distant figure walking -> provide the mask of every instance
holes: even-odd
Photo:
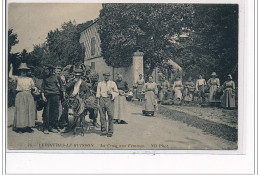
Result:
[[[14,125],[14,131],[18,132],[19,133],[29,132],[30,133],[34,131],[30,128],[35,126],[35,121],[36,115],[35,110],[36,112],[36,105],[34,99],[32,95],[32,91],[36,91],[37,89],[32,78],[28,77],[27,76],[27,71],[31,68],[27,67],[26,63],[21,63],[21,64],[18,69],[19,71],[20,69],[20,76],[17,76],[13,75],[13,66],[11,63],[10,68],[9,76],[12,80],[16,81],[17,85],[16,90],[17,94],[15,98],[15,102]]]

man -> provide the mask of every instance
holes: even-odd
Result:
[[[205,89],[207,84],[205,79],[204,79],[202,75],[199,75],[199,79],[197,79],[196,84],[196,91],[198,92],[201,103],[205,103]]]
[[[117,97],[118,93],[118,90],[115,82],[110,80],[109,81],[110,76],[110,72],[107,72],[103,74],[104,78],[104,81],[98,83],[96,96],[98,99],[98,103],[100,106],[100,111],[101,131],[101,135],[103,136],[112,137],[113,133],[113,101],[116,95]],[[107,112],[108,118],[108,124],[109,122],[108,129],[108,133],[107,131],[106,114]]]
[[[65,77],[62,73],[62,67],[61,66],[57,66],[55,70],[56,75],[60,76],[61,79],[63,84],[65,85],[66,81]]]
[[[61,94],[60,100],[59,111],[59,118],[58,116],[59,122],[58,122],[59,124],[59,128],[57,129],[63,129],[68,123],[68,110],[66,106],[62,105],[64,102],[65,98],[66,97]],[[56,66],[55,70],[55,74],[61,79],[61,82],[64,88],[66,85],[66,81],[65,77],[62,73],[62,67],[60,66]]]
[[[93,79],[92,75],[91,74],[91,70],[89,66],[86,66],[84,79],[87,83],[91,85],[90,90],[91,88],[91,92],[93,96],[96,96],[97,83],[95,82],[98,82],[98,79]],[[90,108],[88,109],[89,113],[89,117],[92,121],[93,126],[97,128],[101,127],[100,126],[97,122],[97,113],[96,113],[94,108]]]
[[[55,67],[51,65],[46,65],[48,71],[46,76],[43,80],[41,91],[42,93],[42,99],[44,100],[45,104],[43,114],[43,122],[44,126],[43,130],[44,134],[49,134],[49,132],[58,133],[57,129],[59,113],[60,113],[59,109],[61,94],[65,97],[65,92],[64,87],[60,78],[60,77],[55,74]]]

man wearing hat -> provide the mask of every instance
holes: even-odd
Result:
[[[76,112],[79,114],[86,114],[88,110],[90,113],[90,115],[95,115],[97,112],[97,105],[95,96],[92,95],[91,90],[91,85],[92,84],[88,83],[82,79],[83,73],[84,72],[80,69],[75,69],[74,73],[75,77],[74,79],[67,84],[67,91],[69,91],[69,96],[77,98],[80,104],[79,106],[79,110]],[[94,120],[90,117],[93,121],[93,126],[96,126],[97,128],[96,120]],[[91,113],[92,111],[93,113],[93,114]]]
[[[98,98],[98,102],[100,106],[100,111],[101,131],[101,135],[103,136],[107,135],[107,137],[112,137],[113,133],[113,101],[116,95],[117,97],[118,93],[118,89],[116,83],[113,81],[109,80],[110,76],[110,72],[105,72],[104,74],[103,72],[104,80],[104,81],[98,83],[96,97]],[[107,112],[108,118],[108,123],[109,123],[108,127],[108,131],[107,132],[106,114]]]
[[[75,78],[69,82],[66,86],[70,96],[73,97],[77,96],[78,95],[82,98],[84,98],[82,97],[90,94],[90,87],[89,89],[90,84],[89,84],[85,81],[83,80],[81,76],[82,76],[83,72],[81,69],[76,69],[75,68],[74,73]]]
[[[44,126],[43,131],[46,135],[50,132],[58,133],[58,129],[58,119],[60,111],[59,108],[61,95],[65,96],[65,91],[61,78],[55,74],[55,67],[49,64],[45,66],[48,68],[48,72],[45,78],[43,79],[42,86],[41,90],[43,99],[46,103],[44,107],[43,116],[43,122]]]
[[[90,66],[86,65],[85,68],[85,76],[83,77],[85,81],[89,84],[90,84],[91,92],[92,90],[92,95],[96,96],[97,87],[98,79],[98,74],[93,71],[92,69],[92,72]],[[100,126],[97,122],[97,113],[94,108],[89,108],[88,111],[89,113],[89,117],[92,121],[93,126],[97,127],[98,129]]]

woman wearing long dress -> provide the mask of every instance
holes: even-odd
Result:
[[[233,80],[232,81],[232,77],[229,73],[228,78],[229,79],[225,82],[224,83],[222,87],[223,87],[224,91],[223,107],[230,109],[235,108],[235,91],[234,93],[235,88],[235,84]]]
[[[125,93],[127,93],[129,89],[126,81],[122,80],[122,75],[120,74],[118,74],[118,77],[116,81],[115,82],[117,86],[119,93],[119,95],[115,97],[114,104],[114,123],[117,124],[127,124],[127,122],[126,122],[128,118],[129,114],[127,111],[127,103]]]
[[[151,76],[149,76],[149,81],[146,83],[145,84],[143,88],[143,92],[145,92],[145,95],[143,107],[143,114],[146,115],[152,115],[156,116],[158,110],[157,99],[156,101],[156,96],[158,93],[157,85],[154,81],[153,83],[153,77]]]
[[[27,63],[21,63],[21,64],[18,69],[19,71],[20,69],[20,76],[14,76],[13,73],[13,67],[11,63],[10,67],[11,66],[9,74],[9,77],[17,83],[16,91],[17,93],[15,99],[15,106],[14,121],[13,126],[14,124],[14,131],[18,132],[19,133],[29,132],[30,133],[34,131],[30,128],[35,126],[35,117],[36,119],[35,108],[36,108],[33,96],[32,95],[32,89],[33,91],[37,90],[34,83],[32,78],[28,77],[27,76],[27,72],[29,69],[26,64]]]
[[[139,76],[139,78],[136,83],[136,99],[137,97],[138,101],[142,101],[143,97],[142,96],[143,85],[144,87],[145,82],[141,73]]]
[[[213,77],[209,79],[207,83],[210,88],[209,91],[209,98],[208,100],[211,105],[212,105],[217,102],[219,101],[216,98],[216,92],[217,90],[220,86],[220,82],[215,72],[214,72],[210,75]]]
[[[168,81],[165,76],[162,76],[162,80],[159,84],[160,90],[159,94],[159,98],[160,102],[163,102],[164,100],[168,100],[168,95],[169,97],[168,93],[169,95],[168,91],[170,87],[170,85]]]
[[[175,80],[172,88],[174,92],[174,104],[180,104],[182,99],[182,91],[183,87],[181,79],[178,77],[177,76],[176,81]]]
[[[185,82],[184,89],[184,101],[188,103],[192,101],[193,101],[193,97],[195,89],[195,85],[194,82],[193,82],[191,77],[189,77],[187,82]]]

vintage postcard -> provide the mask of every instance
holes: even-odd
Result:
[[[139,150],[224,150],[237,151],[239,147],[239,134],[241,127],[237,122],[243,116],[239,114],[241,103],[239,75],[241,70],[239,52],[241,38],[239,34],[240,14],[240,5],[228,3],[223,4],[145,3],[49,3],[30,3],[8,2],[7,7],[8,48],[7,59],[7,74],[8,93],[6,123],[7,147],[8,151],[21,150]]]

